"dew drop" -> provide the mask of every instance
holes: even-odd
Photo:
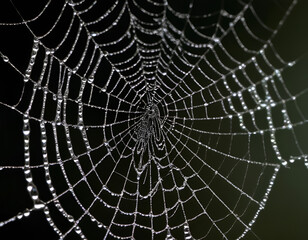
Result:
[[[68,216],[68,221],[70,222],[74,222],[74,220],[73,216],[69,215]]]
[[[4,62],[8,62],[9,60],[9,58],[7,56],[3,55],[2,58]]]
[[[79,234],[81,233],[81,230],[79,226],[78,225],[75,229],[76,233]]]
[[[25,136],[29,136],[30,132],[30,130],[29,126],[25,126],[23,130],[24,137]]]
[[[39,201],[38,201],[34,203],[34,208],[38,210],[44,208],[45,206],[45,204],[43,202]]]
[[[229,15],[227,11],[225,10],[221,10],[221,15],[224,16],[228,16]]]
[[[94,79],[94,76],[90,76],[88,79],[89,84],[90,83],[93,83]]]
[[[27,217],[31,214],[30,213],[29,209],[25,209],[24,213],[23,211],[23,216],[26,217]]]
[[[220,41],[220,39],[216,37],[212,39],[214,42],[219,43]]]
[[[17,215],[17,219],[20,219],[18,220],[22,219],[23,215],[22,213],[18,213]]]

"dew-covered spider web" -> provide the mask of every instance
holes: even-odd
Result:
[[[9,199],[14,188],[21,194],[14,209],[0,217],[0,229],[25,221],[39,212],[55,234],[53,239],[239,239],[244,238],[259,239],[252,227],[265,205],[279,170],[296,162],[308,167],[307,134],[307,115],[308,85],[299,80],[307,79],[296,67],[302,63],[303,56],[297,53],[295,41],[288,43],[280,33],[297,7],[302,6],[300,1],[267,1],[227,0],[215,1],[193,0],[130,0],[106,1],[92,0],[70,1],[1,1],[0,52],[2,59],[0,66],[1,150],[4,154],[0,158],[1,180],[15,183],[6,195],[1,193],[1,199]]]

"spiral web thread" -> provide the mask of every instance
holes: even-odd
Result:
[[[264,207],[280,166],[303,158],[308,166],[306,155],[300,146],[293,128],[306,124],[306,119],[297,103],[297,99],[306,93],[291,94],[285,83],[283,72],[295,65],[297,60],[290,62],[283,59],[276,50],[273,41],[297,2],[292,0],[273,26],[268,26],[259,15],[251,1],[233,1],[233,9],[227,9],[227,3],[222,1],[217,8],[207,13],[202,12],[202,1],[193,0],[182,3],[154,0],[104,1],[81,0],[77,2],[65,1],[48,1],[30,21],[23,16],[27,13],[13,4],[19,21],[1,23],[0,29],[25,28],[32,38],[32,49],[25,68],[18,66],[2,48],[3,68],[10,68],[19,75],[10,81],[16,82],[16,100],[0,99],[5,111],[14,111],[23,116],[24,161],[22,165],[1,165],[2,172],[23,170],[29,194],[33,202],[33,206],[0,223],[1,227],[27,217],[34,211],[43,211],[48,222],[61,239],[71,235],[90,240],[92,235],[107,239],[239,239],[248,234],[257,238],[251,229],[260,212]],[[283,152],[279,144],[279,133],[286,133],[297,149],[294,153]],[[32,172],[38,169],[44,172],[44,177],[38,180],[47,184],[49,194],[42,194]],[[33,162],[32,143],[36,137],[40,140],[40,162]],[[290,119],[291,108],[298,113],[299,119]],[[64,225],[57,222],[60,218]],[[60,216],[54,217],[56,211]]]

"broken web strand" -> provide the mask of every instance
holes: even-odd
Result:
[[[189,233],[190,233],[188,224],[182,224],[186,238],[189,238]],[[79,222],[80,221],[76,221],[74,224],[75,231],[82,237],[80,230],[77,226]],[[60,121],[56,120],[57,124],[62,125],[67,125],[65,126],[66,128],[71,125],[68,125],[66,124],[62,121],[58,122]],[[25,129],[27,129],[28,125],[27,126],[28,122],[26,117],[24,125]],[[83,125],[82,120],[80,120],[78,125],[75,127],[79,127]],[[79,103],[79,109],[81,113],[82,111],[82,107],[83,105]],[[79,203],[82,208],[85,214],[87,211],[87,209],[83,208],[81,203]],[[29,80],[27,76],[28,75],[26,72],[25,77],[25,79],[28,79],[24,82],[30,81]],[[85,80],[84,82],[85,77],[83,76],[81,76],[83,84],[85,84]],[[60,96],[59,99],[59,100],[63,98],[64,97],[61,97],[60,93],[58,93],[54,95]],[[239,118],[240,119],[242,119],[242,115],[238,116],[235,112],[235,116]],[[174,121],[172,121],[175,127],[176,127],[177,122],[173,120]],[[4,57],[3,59],[5,62],[9,61],[8,59]],[[58,109],[62,108],[61,107],[61,101],[57,101],[60,103]],[[43,135],[43,129],[42,131],[42,140],[44,140],[45,142]],[[89,82],[92,82],[92,76],[88,78],[91,79]],[[36,195],[34,194],[33,193],[32,197],[36,198]],[[68,134],[67,136],[67,141],[69,141],[68,139],[70,138]],[[57,119],[59,119],[60,119],[59,114],[57,115]],[[59,158],[59,162],[62,162],[62,160],[63,159]],[[168,133],[173,133],[169,130],[168,128]],[[27,140],[29,139],[25,138],[25,142],[29,141]],[[202,145],[201,143],[202,147],[206,147],[203,143]],[[64,98],[68,99],[68,97],[66,95]],[[79,119],[83,119],[83,118],[82,114],[80,117],[82,117]],[[181,132],[179,133],[182,135],[185,133]],[[78,71],[78,69],[76,69],[72,71]],[[168,73],[173,75],[176,73]],[[135,213],[139,212],[138,211],[137,208]],[[137,225],[136,221],[135,223],[134,221],[134,225]],[[242,96],[238,95],[239,98],[242,98],[240,97]],[[87,140],[84,139],[86,141],[84,141],[86,144]],[[158,97],[158,99],[161,99],[161,97]],[[181,110],[179,109],[175,110],[177,111]],[[170,141],[172,145],[172,143],[174,141]],[[83,62],[81,59],[80,63]],[[226,111],[226,115],[228,112],[229,111]],[[25,154],[27,151],[28,150],[25,150]],[[138,185],[141,183],[137,182]],[[60,81],[60,76],[59,78],[59,83]],[[108,103],[107,105],[107,110],[108,108]],[[42,120],[44,118],[41,118],[41,122]],[[55,59],[53,56],[52,59]],[[167,233],[170,234],[170,231]],[[35,62],[35,58],[34,56],[34,60]],[[192,106],[193,106],[192,102],[191,105]],[[178,132],[178,130],[176,129],[177,131],[175,132]],[[179,151],[179,155],[181,154]],[[72,185],[72,189],[74,188]],[[184,215],[185,213],[183,209]],[[82,65],[80,64],[81,65],[76,65],[78,66]],[[247,129],[243,129],[246,130],[247,132]],[[76,46],[72,47],[75,48],[75,47]],[[94,55],[95,54],[91,55],[94,56]],[[244,126],[243,123],[242,126]],[[83,133],[85,133],[84,130]],[[44,146],[41,147],[44,148]],[[212,149],[211,149],[212,151],[214,150]],[[128,179],[126,178],[125,178],[126,180]],[[154,218],[152,217],[151,217],[152,219]],[[87,11],[82,11],[85,12]],[[78,38],[77,36],[76,39]],[[269,112],[268,115],[270,114]]]

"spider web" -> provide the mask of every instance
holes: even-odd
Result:
[[[11,9],[15,15],[3,20],[0,26],[2,40],[0,53],[2,57],[1,69],[7,72],[10,79],[3,79],[0,103],[5,114],[17,113],[21,117],[18,130],[23,142],[23,162],[1,160],[1,173],[23,170],[23,185],[31,199],[30,206],[0,222],[1,227],[26,218],[38,211],[44,212],[46,220],[60,239],[154,239],[240,239],[246,235],[258,239],[251,228],[266,203],[280,167],[302,159],[308,168],[307,155],[302,148],[303,144],[296,134],[296,127],[305,126],[307,119],[298,100],[306,94],[306,90],[291,94],[283,74],[300,60],[286,61],[275,48],[275,39],[297,2],[291,1],[283,6],[269,25],[252,1],[218,1],[209,5],[206,1],[167,1],[159,0],[97,1],[83,0],[79,1],[45,1],[32,10],[20,7],[14,1],[2,9]],[[22,48],[27,59],[18,59]],[[292,147],[287,148],[282,144],[287,141]]]

